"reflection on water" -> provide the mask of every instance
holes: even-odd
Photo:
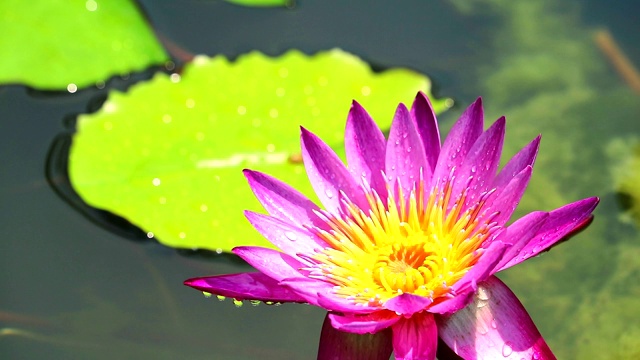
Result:
[[[640,64],[637,26],[628,15],[640,9],[615,8],[600,2],[514,2],[507,0],[469,2],[457,0],[369,6],[368,2],[300,2],[295,10],[261,10],[242,8],[219,2],[180,4],[168,1],[143,1],[150,19],[165,36],[191,51],[232,56],[255,48],[276,54],[294,46],[310,52],[337,46],[356,53],[374,63],[389,66],[409,66],[432,76],[442,96],[455,97],[462,106],[482,94],[489,122],[503,114],[509,119],[504,159],[542,132],[543,140],[531,185],[515,217],[536,209],[547,210],[593,194],[603,198],[591,228],[546,254],[508,270],[502,277],[519,296],[559,358],[630,359],[640,358],[640,324],[629,319],[640,319],[640,237],[635,223],[621,211],[617,194],[634,195],[622,184],[639,171],[629,157],[640,136],[640,102],[596,45],[593,38],[596,28],[607,27],[633,62]],[[4,160],[0,180],[3,237],[0,273],[0,352],[3,358],[46,359],[179,358],[314,359],[323,315],[322,311],[306,305],[252,306],[248,303],[237,310],[231,300],[208,299],[181,285],[184,279],[200,275],[245,271],[248,267],[226,257],[186,257],[150,242],[131,242],[120,240],[131,228],[117,226],[118,235],[96,226],[58,198],[45,183],[42,168],[48,149],[66,114],[83,112],[92,98],[106,90],[79,91],[65,96],[28,97],[19,86],[0,88],[0,104],[4,112],[1,151]],[[445,130],[461,111],[459,107],[442,116]],[[358,23],[356,12],[378,26]],[[64,176],[53,172],[52,181],[63,181]],[[133,229],[134,238],[147,238]]]

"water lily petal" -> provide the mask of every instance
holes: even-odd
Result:
[[[431,179],[431,169],[427,162],[423,143],[417,131],[416,126],[410,115],[409,111],[404,104],[400,104],[397,108],[391,127],[385,155],[385,173],[391,189],[399,184],[406,199],[409,195],[417,182],[421,179],[421,171],[424,179]]]
[[[397,314],[407,316],[419,312],[423,310],[433,302],[433,300],[429,298],[416,295],[408,293],[405,293],[394,297],[388,300],[383,304],[383,308],[388,310],[393,311]]]
[[[476,359],[480,358],[493,359],[556,359],[518,299],[505,284],[495,277],[491,277],[485,281],[480,283],[471,303],[466,307],[451,315],[436,317],[440,337],[452,350],[464,359]]]
[[[328,313],[324,321],[321,334],[317,360],[323,360],[349,359],[354,360],[388,360],[392,353],[393,349],[391,340],[392,336],[391,329],[385,329],[374,334],[357,334],[341,331],[334,328],[332,324]]]
[[[300,277],[304,276],[298,270],[305,266],[294,258],[286,254],[276,250],[266,248],[251,246],[235,247],[232,252],[240,257],[259,271],[272,278],[277,281],[285,278]]]
[[[268,213],[273,216],[284,221],[300,225],[310,225],[323,227],[327,225],[316,216],[314,212],[320,208],[304,195],[287,184],[266,174],[259,172],[246,169],[242,171],[248,181],[249,185],[256,197]]]
[[[478,283],[485,280],[492,275],[496,266],[502,258],[506,250],[508,245],[500,241],[493,241],[487,249],[482,249],[483,253],[477,263],[457,282],[452,287],[453,296],[429,307],[429,312],[441,314],[452,313],[466,306],[471,299],[471,295],[476,289]]]
[[[438,339],[438,329],[433,315],[426,312],[415,314],[408,318],[402,318],[392,326],[394,355],[397,360],[412,360],[435,359]]]
[[[339,330],[358,334],[375,333],[389,327],[398,322],[402,318],[390,311],[380,311],[378,312],[362,315],[351,315],[347,314],[343,315],[339,315],[334,313],[330,313],[329,316],[331,323],[334,328]]]
[[[499,226],[504,226],[515,210],[526,189],[532,174],[532,167],[528,164],[520,173],[510,178],[510,181],[504,186],[498,187],[495,192],[488,197],[484,206],[484,212],[481,217],[481,219],[489,216],[493,216],[492,221]]]
[[[530,213],[519,219],[504,230],[501,237],[502,241],[510,244],[507,248],[502,258],[495,268],[492,274],[502,269],[504,265],[516,257],[537,233],[549,217],[549,213],[540,211]]]
[[[470,149],[483,131],[483,111],[481,98],[478,98],[475,102],[470,105],[463,113],[458,121],[453,126],[445,140],[440,153],[436,167],[433,174],[433,180],[447,181],[452,167],[460,167]]]
[[[184,284],[193,288],[209,293],[239,300],[254,300],[274,302],[295,302],[304,303],[305,299],[289,289],[278,284],[278,282],[264,274],[256,272],[254,273],[244,273],[194,278],[186,280]]]
[[[301,127],[302,155],[306,170],[312,186],[321,202],[329,212],[336,213],[340,207],[340,197],[339,195],[342,191],[351,201],[359,206],[363,209],[367,209],[368,205],[362,189],[332,149],[314,134]]]
[[[309,304],[324,308],[319,302],[319,293],[328,293],[333,289],[333,285],[323,281],[306,277],[293,276],[295,277],[282,279],[279,284],[290,289],[305,299]]]
[[[541,137],[538,136],[509,160],[496,177],[493,186],[499,188],[509,183],[513,177],[522,172],[523,169],[528,166],[532,167],[535,161],[539,148]]]
[[[314,235],[306,229],[293,225],[294,223],[286,222],[271,216],[249,211],[245,211],[245,216],[254,227],[260,233],[283,252],[295,257],[299,253],[306,253],[311,254],[327,246],[325,242]]]
[[[345,132],[345,148],[347,161],[349,170],[355,179],[362,178],[373,188],[378,190],[380,196],[386,199],[386,193],[380,193],[380,191],[386,190],[385,181],[381,173],[385,168],[384,160],[385,158],[385,139],[383,133],[364,108],[358,102],[353,101],[347,120]]]
[[[327,288],[317,293],[317,297],[318,305],[330,311],[336,312],[357,314],[370,313],[381,310],[379,306],[372,307],[367,304],[355,303],[349,300],[336,296],[332,294],[332,288]]]
[[[410,112],[411,116],[416,123],[416,127],[421,138],[425,149],[426,158],[432,173],[435,169],[441,147],[440,136],[436,117],[432,106],[428,98],[423,92],[419,92],[416,97],[412,105]]]
[[[600,200],[596,197],[581,200],[564,206],[550,212],[548,217],[544,224],[538,231],[536,235],[522,248],[520,252],[507,263],[498,270],[499,271],[508,268],[536,255],[549,248],[564,237],[586,222],[591,218],[591,214]]]
[[[456,178],[453,185],[453,194],[459,194],[467,190],[463,211],[467,209],[470,205],[477,203],[481,193],[486,192],[492,184],[499,164],[503,143],[505,131],[505,118],[501,117],[486,131],[480,135],[469,151],[460,167],[456,172]]]

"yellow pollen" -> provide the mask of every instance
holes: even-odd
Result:
[[[436,186],[429,194],[425,194],[423,182],[419,182],[417,189],[412,190],[406,200],[400,186],[396,199],[391,188],[385,204],[375,191],[371,190],[366,193],[369,209],[363,210],[349,200],[345,200],[345,212],[338,217],[323,212],[330,230],[313,229],[329,246],[311,258],[317,263],[311,269],[313,276],[334,284],[334,293],[358,303],[378,305],[399,294],[408,293],[435,299],[449,294],[450,289],[477,261],[482,252],[481,245],[490,236],[492,215],[481,218],[485,197],[481,196],[478,202],[465,209],[466,191],[452,199],[452,185],[448,182],[440,188]]]

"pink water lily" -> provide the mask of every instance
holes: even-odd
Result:
[[[398,105],[387,140],[366,111],[354,100],[347,119],[345,140],[348,168],[324,142],[303,127],[301,134],[302,157],[311,183],[324,208],[319,207],[293,188],[265,174],[244,170],[250,186],[269,215],[246,211],[249,222],[279,250],[248,246],[235,248],[233,252],[260,271],[190,279],[185,284],[206,292],[242,300],[307,303],[326,309],[328,314],[320,345],[319,358],[347,358],[355,334],[370,334],[365,340],[379,345],[375,353],[354,357],[389,359],[392,349],[396,359],[436,359],[439,339],[460,357],[466,359],[550,359],[554,356],[518,299],[494,274],[519,263],[548,249],[561,239],[588,223],[599,199],[587,198],[548,212],[533,212],[507,225],[529,182],[540,139],[536,138],[521,150],[498,172],[505,130],[504,116],[484,131],[482,106],[480,98],[468,107],[453,127],[442,146],[435,115],[427,97],[419,92],[410,110],[402,104]],[[356,351],[373,348],[369,344]]]

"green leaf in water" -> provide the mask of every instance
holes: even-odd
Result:
[[[98,113],[79,116],[69,158],[69,176],[76,191],[89,205],[116,213],[153,235],[163,244],[173,247],[228,251],[236,245],[271,245],[253,230],[243,217],[243,209],[261,210],[241,173],[243,167],[266,172],[281,179],[309,195],[313,194],[300,161],[299,125],[305,126],[336,148],[342,148],[345,121],[352,99],[358,99],[382,126],[388,128],[398,102],[411,102],[418,90],[429,91],[430,83],[428,77],[406,69],[393,69],[374,74],[367,64],[355,56],[336,49],[310,57],[293,50],[277,58],[270,58],[258,52],[249,53],[232,62],[221,56],[211,58],[200,56],[185,67],[183,74],[157,74],[152,80],[134,85],[126,94],[113,91]],[[451,105],[450,99],[433,100],[438,112]]]
[[[0,51],[3,55],[0,59],[0,83],[22,83],[41,90],[68,90],[72,92],[77,89],[95,84],[114,76],[141,70],[153,64],[162,64],[168,57],[132,0],[110,0],[106,1],[86,0],[1,0],[0,8]]]

